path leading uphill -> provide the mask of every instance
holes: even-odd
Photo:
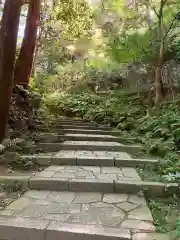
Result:
[[[0,212],[0,240],[163,240],[168,240],[165,235],[156,235],[152,216],[141,190],[146,189],[148,194],[155,196],[163,194],[167,186],[159,183],[143,182],[137,173],[135,166],[139,164],[155,164],[157,160],[139,159],[132,158],[131,155],[139,150],[139,146],[122,144],[122,139],[117,132],[106,126],[100,126],[93,124],[65,119],[56,123],[56,133],[44,133],[39,138],[44,140],[38,144],[44,150],[45,154],[30,156],[22,156],[25,158],[35,158],[39,164],[46,166],[44,170],[27,179],[27,184],[30,190],[26,192],[23,196],[11,204],[4,210]]]

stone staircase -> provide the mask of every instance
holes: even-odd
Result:
[[[123,139],[118,135],[119,133],[107,126],[103,126],[77,121],[64,119],[53,125],[56,133],[44,133],[39,136],[39,141],[38,146],[44,150],[45,154],[36,155],[32,156],[24,155],[25,160],[32,159],[36,160],[38,164],[43,165],[45,170],[23,180],[29,189],[24,195],[0,212],[0,239],[3,240],[116,240],[150,240],[169,239],[164,235],[156,235],[152,216],[141,190],[146,189],[147,193],[152,196],[162,196],[165,192],[174,190],[176,186],[172,184],[168,189],[167,184],[147,182],[143,182],[137,173],[135,167],[139,164],[155,164],[157,160],[131,158],[131,154],[138,150],[140,146],[123,144]]]

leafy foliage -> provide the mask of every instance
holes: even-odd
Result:
[[[66,34],[67,38],[75,36],[73,37],[79,38],[82,34],[87,33],[87,30],[89,30],[91,25],[91,15],[92,15],[90,6],[89,5],[86,1],[82,0],[74,1],[76,0],[56,0],[54,6],[52,14],[52,18],[56,21],[56,26],[61,27],[61,35]]]
[[[108,91],[108,97],[105,95],[98,95],[92,92],[72,93],[66,93],[68,92],[60,93],[56,92],[55,94],[49,95],[47,99],[47,103],[48,107],[53,107],[57,114],[62,112],[65,114],[69,113],[70,115],[79,116],[87,120],[100,122],[109,123],[113,125],[116,125],[120,123],[125,123],[126,120],[132,120],[133,116],[134,116],[140,112],[145,110],[143,106],[140,110],[135,104],[135,100],[137,101],[136,104],[140,103],[142,100],[135,96],[131,98],[130,95],[128,98],[123,92],[117,90],[117,91]],[[131,107],[128,103],[132,103]],[[127,128],[125,126],[121,128]],[[121,127],[119,124],[119,129]]]
[[[109,38],[108,46],[107,51],[110,56],[116,61],[124,63],[135,62],[148,63],[150,62],[157,51],[155,44],[151,47],[150,48],[150,44],[152,37],[152,32],[148,30],[144,31],[146,32],[140,33],[142,32],[137,32],[129,33],[125,31],[120,35],[116,35]]]
[[[163,38],[164,44],[164,52],[166,52],[174,45],[178,45],[178,33],[177,28],[179,24],[178,14],[180,10],[179,7],[179,1],[174,2],[172,5],[170,1],[165,1],[162,7],[161,16],[159,13],[161,6],[161,1],[153,1],[150,3],[142,1],[137,1],[133,7],[133,4],[128,6],[122,1],[118,0],[114,0],[112,1],[108,1],[108,9],[115,14],[118,14],[117,21],[124,23],[113,29],[113,33],[109,35],[108,52],[112,58],[119,62],[129,63],[130,62],[140,62],[143,64],[147,63],[151,64],[157,58],[158,50],[160,47],[160,38]],[[160,20],[162,22],[163,32],[161,37],[161,29],[159,28],[159,24]]]
[[[40,30],[38,47],[37,64],[38,68],[49,74],[53,74],[56,72],[55,69],[57,65],[66,63],[69,61],[73,61],[73,54],[67,47],[72,45],[76,42],[81,38],[87,39],[91,37],[90,31],[92,27],[92,12],[91,8],[87,2],[83,0],[56,0],[54,1],[46,1],[42,4],[41,25]]]
[[[159,198],[155,200],[156,199],[149,199],[149,203],[148,204],[150,208],[154,219],[154,223],[158,232],[165,233],[176,229],[175,233],[175,237],[178,237],[179,235],[179,220],[178,220],[180,216],[179,208],[180,208],[179,196],[174,195],[173,197],[169,197],[165,199],[164,198],[160,199]]]

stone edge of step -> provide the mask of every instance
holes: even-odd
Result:
[[[90,130],[86,129],[62,129],[58,128],[60,129],[56,129],[57,133],[59,132],[64,133],[72,133],[76,134],[74,133],[90,134],[99,134],[106,135],[119,136],[120,132],[116,130],[105,130],[99,129],[97,128],[96,130],[88,129]],[[45,131],[46,130],[50,128],[41,128],[41,130]]]
[[[125,140],[134,141],[138,139],[134,137],[119,136],[107,135],[108,136],[104,135],[104,138],[108,138],[108,139],[112,138],[112,139],[117,141],[118,140]],[[42,132],[38,135],[41,136],[53,136],[61,138],[66,137],[66,134],[59,134],[55,132]],[[73,133],[67,133],[67,136],[71,137],[71,135]],[[76,137],[76,134],[78,133],[76,133],[72,135],[74,137]],[[98,137],[98,135],[96,136],[97,135],[93,135],[93,139],[94,137]],[[87,135],[88,137],[88,134]]]
[[[105,157],[97,158],[85,156],[86,157],[69,157],[49,156],[45,154],[46,155],[22,155],[21,158],[26,159],[33,160],[38,164],[42,166],[57,165],[63,165],[92,166],[109,166],[113,167],[114,165],[115,167],[128,166],[126,167],[136,166],[140,164],[155,164],[159,161],[156,159],[145,159],[137,158],[127,159],[119,158]]]
[[[118,146],[104,145],[85,145],[81,144],[77,145],[69,144],[65,142],[61,143],[50,143],[44,142],[46,143],[37,143],[37,148],[39,148],[43,150],[45,152],[53,152],[63,150],[77,150],[96,151],[114,151],[125,152],[130,153],[136,151],[140,151],[141,149],[141,145],[123,145],[123,144]]]
[[[131,240],[132,236],[130,230],[126,228],[121,228],[117,230],[113,228],[99,228],[94,226],[90,226],[71,224],[60,223],[56,221],[52,221],[26,218],[18,217],[20,218],[6,217],[0,217],[0,238],[5,239],[13,240],[14,239],[22,240],[26,239],[35,240],[48,240],[57,239],[80,240],[87,240],[91,239],[100,240]]]
[[[35,240],[48,240],[57,239],[80,240],[90,240],[88,239],[103,240],[146,240],[150,239],[155,236],[157,240],[162,239],[167,240],[171,240],[170,235],[166,234],[155,233],[149,232],[140,232],[134,233],[129,230],[131,229],[124,228],[120,228],[115,230],[114,228],[106,228],[108,227],[103,228],[95,226],[88,226],[76,224],[60,223],[56,221],[39,219],[34,219],[19,217],[18,218],[12,217],[0,217],[0,238],[5,239],[13,240],[14,239],[22,240],[26,239]]]
[[[134,181],[136,180],[131,181],[123,180],[125,181],[120,180],[116,181],[108,180],[86,179],[76,179],[72,180],[53,178],[48,178],[32,176],[0,176],[0,184],[20,183],[24,189],[44,190],[59,191],[64,191],[68,190],[73,191],[97,192],[122,193],[129,193],[136,194],[142,191],[148,194],[147,195],[152,197],[163,196],[167,194],[171,194],[179,192],[179,185],[176,183],[170,183],[152,182]]]
[[[82,128],[86,127],[84,128],[89,127],[95,129],[102,129],[113,130],[113,128],[109,126],[105,125],[101,125],[85,124],[80,125],[82,124],[80,123],[76,124],[68,123],[65,124],[63,123],[64,124],[54,125],[55,128],[62,128],[66,129],[70,128],[70,129],[74,127],[75,128]]]
[[[174,183],[169,184],[165,183],[157,182],[146,182],[134,180],[120,180],[116,181],[112,180],[85,179],[77,179],[69,180],[65,179],[49,178],[37,177],[33,177],[29,179],[29,188],[36,190],[42,190],[65,191],[75,191],[77,192],[82,191],[93,192],[116,193],[120,193],[137,194],[143,191],[150,197],[159,197],[179,192],[179,188],[178,184]]]
[[[123,144],[134,144],[135,141],[136,143],[136,139],[134,138],[125,138],[117,136],[109,135],[101,135],[103,136],[97,135],[92,135],[88,136],[88,134],[82,134],[82,137],[81,134],[66,134],[48,133],[43,133],[39,135],[39,138],[37,138],[37,142],[44,143],[55,143],[67,141],[92,141],[111,142],[115,142]]]

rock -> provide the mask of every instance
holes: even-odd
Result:
[[[0,192],[0,199],[4,199],[6,196],[6,192]]]
[[[7,152],[7,150],[4,154],[4,158],[7,164],[11,164],[10,163],[19,161],[21,157],[20,154],[19,154],[16,152]]]
[[[9,152],[7,152],[9,151],[5,152],[4,156],[8,158],[12,158],[13,159],[17,157],[21,157],[19,156],[21,155],[16,152],[11,152],[13,151]]]
[[[10,168],[8,168],[7,172],[9,173],[13,173],[14,171]]]
[[[7,138],[3,140],[3,144],[5,147],[6,149],[8,147],[10,143],[10,139],[8,138]]]
[[[4,203],[6,206],[13,202],[13,199],[11,198],[6,198],[5,200],[4,198]]]
[[[24,139],[20,138],[16,138],[15,141],[17,145],[24,145],[26,142]]]
[[[8,150],[13,152],[17,152],[22,150],[22,148],[21,147],[16,145],[13,145],[9,147]]]
[[[3,153],[5,149],[5,146],[1,144],[0,145],[0,153]]]

